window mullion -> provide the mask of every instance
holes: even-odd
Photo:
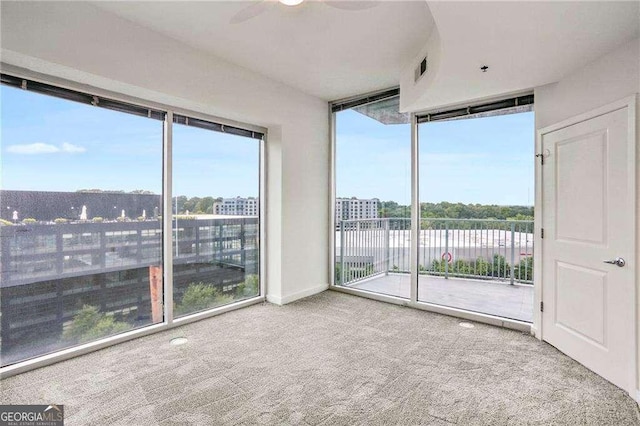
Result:
[[[418,273],[420,238],[420,210],[419,187],[419,153],[418,126],[416,114],[411,114],[411,228],[411,238],[410,253],[411,263],[410,267],[411,279],[410,298],[411,302],[417,302],[418,296]]]
[[[173,216],[172,187],[173,189],[172,159],[173,111],[168,111],[165,117],[163,129],[163,199],[162,197],[163,207],[163,291],[164,319],[167,324],[173,324],[173,238],[172,231]]]

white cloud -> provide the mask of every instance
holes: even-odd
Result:
[[[69,153],[81,153],[86,151],[86,148],[66,142],[62,144],[62,151]]]
[[[53,145],[42,143],[35,143],[31,144],[17,145],[12,145],[7,147],[7,152],[19,154],[33,155],[38,154],[46,154],[59,152],[61,150],[59,148]]]
[[[62,152],[69,153],[81,153],[87,151],[84,147],[65,142],[59,147],[51,144],[41,143],[37,143],[17,145],[11,145],[7,147],[7,152],[17,154],[29,155],[48,154],[58,153]]]

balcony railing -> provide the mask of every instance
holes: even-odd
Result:
[[[2,288],[28,284],[38,281],[74,277],[95,273],[102,273],[156,265],[161,262],[162,244],[161,222],[157,220],[101,223],[83,222],[60,224],[36,224],[0,227],[0,257]],[[181,219],[173,221],[174,264],[206,263],[217,262],[245,267],[248,263],[246,255],[257,256],[258,217],[240,217],[219,219]]]
[[[533,284],[533,221],[466,219],[430,218],[420,220],[418,270],[420,274],[454,277],[507,281],[511,284]],[[395,273],[409,273],[411,269],[411,220],[403,218],[386,218],[382,219],[344,220],[338,222],[336,234],[336,284],[346,285],[382,274]]]

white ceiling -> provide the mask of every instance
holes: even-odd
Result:
[[[102,9],[223,59],[252,70],[326,100],[333,100],[398,85],[403,66],[411,61],[425,45],[434,24],[426,1],[381,1],[369,9],[350,11],[339,9],[318,1],[308,1],[296,7],[288,7],[276,2],[269,4],[265,12],[245,22],[230,24],[231,19],[240,11],[255,2],[233,1],[212,1],[128,2],[97,2],[93,3]]]
[[[220,64],[226,61],[254,71],[324,100],[335,100],[401,84],[401,111],[432,110],[523,91],[558,81],[640,35],[640,1],[536,1],[532,2],[444,1],[379,1],[374,8],[351,11],[338,9],[318,0],[308,0],[296,7],[287,7],[271,0],[265,12],[247,21],[235,24],[229,23],[235,15],[255,2],[185,1],[41,2],[3,2],[3,47],[29,51],[37,57],[75,61],[80,48],[86,48],[81,61],[96,67],[104,60],[129,62],[149,59],[143,54],[146,49],[162,55],[167,54],[166,45],[171,45],[174,52],[182,47],[204,60],[208,54],[217,58],[213,63]],[[194,79],[211,78],[211,82],[224,87],[225,83],[209,62]],[[415,82],[413,71],[426,52],[429,58],[429,69],[426,76]],[[19,26],[40,16],[52,25],[39,24],[38,31],[25,33]],[[110,33],[127,21],[152,31]],[[127,37],[137,37],[129,55],[120,46]],[[128,72],[126,67],[119,67],[112,76]],[[486,63],[489,72],[482,73],[479,68]],[[171,71],[166,67],[161,70],[172,77]],[[168,36],[178,43],[167,43]]]
[[[410,75],[404,81],[410,80],[401,86],[403,97],[416,89],[413,103],[404,105],[406,109],[415,110],[429,109],[533,88],[557,81],[604,55],[624,43],[640,35],[640,2],[591,1],[571,2],[428,2],[439,33],[439,58],[433,67],[434,77],[425,86],[414,85]],[[486,73],[480,72],[480,67],[485,64],[490,67]]]

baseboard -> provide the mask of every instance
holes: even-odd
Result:
[[[323,284],[318,286],[317,286],[303,290],[298,292],[283,296],[267,295],[267,301],[279,305],[283,305],[294,302],[294,301],[317,294],[323,292],[329,288],[329,284]]]
[[[269,295],[266,296],[266,301],[270,303],[278,305],[282,305],[282,298],[277,296]]]

